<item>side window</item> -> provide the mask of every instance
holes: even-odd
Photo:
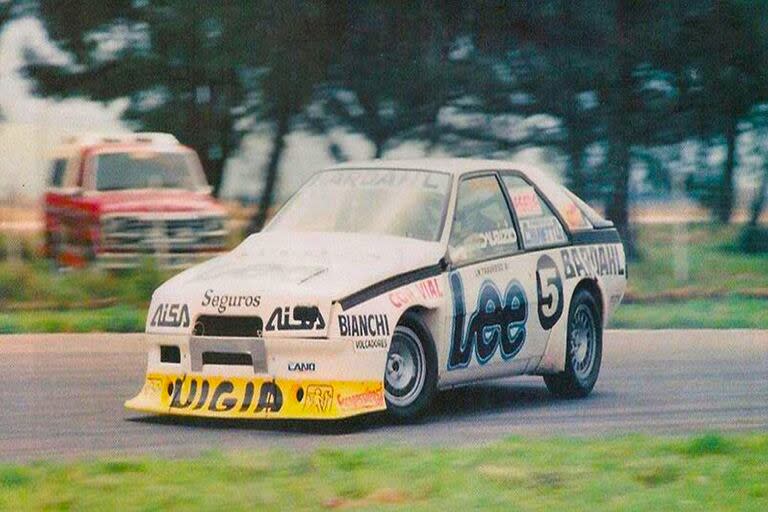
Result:
[[[519,248],[518,239],[504,195],[495,176],[485,176],[461,181],[459,185],[457,201],[449,244],[449,253],[453,262],[462,263],[516,252]]]
[[[57,159],[53,161],[51,168],[50,183],[51,187],[60,188],[64,186],[64,179],[65,173],[67,166],[67,159]]]
[[[533,187],[519,176],[506,175],[501,178],[512,202],[519,223],[523,241],[523,246],[527,249],[533,249],[565,243],[568,238],[559,220]]]

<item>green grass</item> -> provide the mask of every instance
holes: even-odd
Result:
[[[732,297],[718,300],[693,300],[673,303],[625,304],[620,305],[610,323],[610,328],[636,329],[701,328],[731,329],[736,328],[768,329],[768,301],[761,299],[753,299]]]
[[[723,226],[701,223],[688,225],[685,236],[679,239],[675,234],[675,225],[640,225],[636,227],[637,245],[641,253],[641,260],[629,263],[629,289],[631,293],[642,295],[665,293],[676,290],[708,291],[729,294],[758,289],[768,289],[768,254],[747,254],[739,250],[738,241],[744,226],[735,225]],[[680,246],[687,247],[686,251],[690,276],[684,281],[676,281],[674,272],[675,252]]]
[[[0,312],[0,334],[29,333],[73,333],[96,332],[143,332],[146,316],[146,307],[127,305],[85,310],[79,309],[59,311],[54,310],[32,311]]]
[[[302,451],[210,453],[191,459],[169,460],[145,458],[0,466],[0,508],[7,510],[316,510],[328,509],[385,510],[715,510],[761,511],[768,509],[768,434],[725,436],[712,434],[701,437],[670,439],[636,436],[607,439],[539,439],[515,438],[488,446],[437,448],[379,447]]]

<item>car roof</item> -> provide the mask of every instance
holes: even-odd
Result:
[[[515,170],[528,177],[535,182],[548,179],[544,173],[536,167],[529,164],[513,161],[486,159],[456,158],[421,158],[419,159],[381,159],[361,161],[352,161],[327,168],[327,170],[393,169],[398,170],[416,170],[441,172],[459,176],[476,171],[497,170]]]

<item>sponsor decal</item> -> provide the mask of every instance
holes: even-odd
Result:
[[[291,312],[291,307],[287,306],[285,307],[277,307],[271,314],[267,323],[266,330],[271,331],[308,330],[320,330],[324,329],[326,325],[324,319],[317,306],[295,306]]]
[[[563,243],[568,240],[563,229],[558,220],[554,217],[543,217],[532,219],[522,219],[520,223],[523,239],[526,247],[538,247],[558,243]]]
[[[316,364],[313,362],[289,362],[287,367],[289,372],[312,372],[316,371]]]
[[[564,308],[563,289],[562,280],[558,269],[553,259],[547,255],[542,255],[537,262],[536,275],[538,306],[538,317],[541,325],[544,330],[550,330],[557,322],[561,316]]]
[[[269,379],[213,376],[194,374],[180,375],[148,374],[141,391],[125,405],[130,409],[152,411],[163,414],[254,419],[301,418],[340,418],[386,408],[381,379],[358,381],[317,381],[306,378],[311,374],[292,374],[302,378],[294,380]],[[338,395],[351,410],[342,411],[337,402]],[[363,395],[346,402],[350,395]],[[380,400],[374,400],[377,393]],[[354,410],[356,406],[366,407]],[[366,396],[369,392],[374,396]]]
[[[366,336],[389,336],[390,330],[387,314],[359,314],[357,315],[339,315],[338,319],[340,335],[343,336],[359,337]]]
[[[154,327],[189,327],[190,323],[190,314],[187,304],[160,304],[155,311],[149,324]]]
[[[376,389],[344,397],[340,395],[337,396],[337,401],[340,408],[344,410],[353,410],[375,408],[381,406],[382,398],[383,386]]]
[[[578,277],[617,276],[622,276],[626,274],[626,268],[622,253],[617,245],[602,245],[598,246],[582,246],[560,250],[563,263],[565,278],[570,279]]]
[[[518,218],[523,218],[541,216],[543,213],[539,199],[534,188],[529,186],[519,187],[509,190],[511,200]]]
[[[504,360],[511,359],[521,351],[526,338],[526,327],[528,304],[525,292],[519,281],[513,279],[508,284],[503,296],[492,281],[484,281],[481,285],[475,310],[466,322],[465,298],[461,275],[457,271],[449,275],[454,307],[451,343],[448,365],[449,370],[468,367],[474,351],[478,363],[485,364],[494,354],[498,347]]]
[[[443,293],[438,282],[437,278],[430,278],[399,290],[394,291],[389,294],[389,300],[394,307],[400,308],[412,303],[419,299],[427,300],[436,299],[443,297]]]
[[[476,268],[474,273],[476,277],[482,277],[493,274],[506,271],[509,269],[509,264],[506,262],[496,262],[487,266],[481,267]]]
[[[219,314],[224,314],[229,307],[238,307],[257,308],[261,302],[261,297],[257,295],[253,296],[237,295],[217,295],[213,289],[209,289],[205,291],[201,305],[204,307],[211,307],[216,309]]]
[[[446,176],[438,173],[426,172],[410,173],[387,170],[376,171],[370,170],[356,171],[351,170],[340,173],[320,173],[316,179],[316,185],[353,188],[387,188],[408,186],[432,190],[441,190],[446,184]]]
[[[388,343],[388,338],[373,338],[371,339],[363,339],[355,340],[354,344],[354,348],[356,351],[377,350],[387,350],[389,342]]]
[[[579,208],[573,203],[568,202],[563,212],[563,216],[565,221],[569,228],[573,229],[582,227],[589,226],[586,221],[583,214]]]
[[[251,382],[246,383],[242,399],[234,394],[234,384],[227,380],[222,380],[213,388],[207,379],[191,378],[185,395],[183,391],[183,379],[177,378],[173,386],[170,408],[182,410],[199,410],[205,408],[209,411],[216,412],[225,412],[238,408],[240,413],[251,412],[258,413],[264,411],[279,412],[283,405],[283,394],[281,388],[274,382],[263,382],[260,386],[257,400],[255,400],[255,385]]]
[[[328,385],[308,385],[303,399],[304,405],[304,410],[326,413],[330,411],[333,401],[334,390],[332,386]]]
[[[496,247],[517,243],[517,236],[514,227],[508,227],[510,228],[498,229],[480,233],[482,240],[478,245],[478,249],[485,249],[489,247]]]

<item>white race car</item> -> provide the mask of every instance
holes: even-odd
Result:
[[[250,236],[233,251],[181,273],[158,288],[153,295],[146,325],[149,350],[146,380],[139,395],[125,403],[129,409],[160,414],[260,419],[287,418],[333,419],[384,410],[401,419],[423,414],[438,390],[487,379],[526,374],[542,375],[551,393],[569,398],[589,395],[597,379],[601,362],[603,328],[626,291],[626,267],[623,247],[615,228],[577,197],[535,169],[498,160],[426,159],[409,161],[376,161],[342,165],[315,174],[281,210],[263,232]]]

